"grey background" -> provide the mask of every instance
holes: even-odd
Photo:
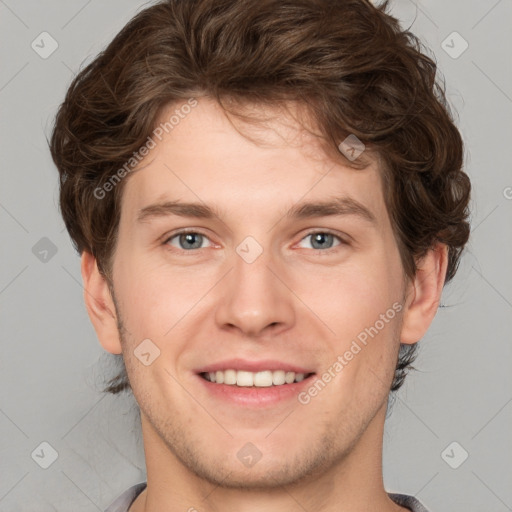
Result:
[[[1,127],[1,155],[0,224],[1,228],[0,303],[1,330],[0,381],[0,511],[101,511],[129,486],[145,480],[143,453],[133,398],[100,395],[99,385],[110,360],[98,344],[83,304],[78,256],[74,252],[57,210],[57,176],[46,145],[56,109],[84,59],[88,62],[144,4],[137,0],[0,1],[1,52],[0,89]],[[458,113],[458,123],[466,143],[467,170],[473,182],[472,235],[457,277],[444,291],[443,304],[422,346],[417,368],[396,398],[385,432],[384,468],[386,489],[415,495],[433,512],[499,512],[512,510],[512,371],[512,270],[512,188],[511,157],[512,69],[510,65],[512,1],[394,0],[392,11],[432,49],[447,82],[449,99]],[[467,50],[456,59],[447,54],[441,43],[455,30],[470,44]],[[44,60],[30,45],[45,30],[59,43],[56,51]],[[46,441],[59,455],[47,470],[39,466],[52,452],[39,444]],[[447,39],[452,51],[461,50],[460,39]],[[470,456],[456,470],[449,466],[460,463],[464,449]],[[443,451],[455,440],[459,445],[449,448],[442,458]]]

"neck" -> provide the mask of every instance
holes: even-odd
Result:
[[[229,473],[225,479],[227,484],[214,485],[193,472],[175,456],[141,412],[141,416],[147,471],[147,487],[130,508],[130,512],[156,512],[162,510],[173,512],[255,512],[263,510],[270,512],[295,512],[299,509],[308,510],[321,510],[327,512],[348,512],[361,511],[396,512],[406,510],[391,501],[384,489],[382,477],[382,438],[386,411],[384,406],[373,419],[368,427],[349,452],[338,460],[327,461],[325,465],[300,480],[285,486],[247,487],[229,487]]]

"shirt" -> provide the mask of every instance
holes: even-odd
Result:
[[[128,512],[129,508],[138,496],[146,487],[146,481],[135,485],[131,487],[118,497],[104,512]],[[400,494],[388,493],[389,497],[396,503],[401,506],[408,508],[412,512],[428,512],[426,508],[415,498],[411,496]]]

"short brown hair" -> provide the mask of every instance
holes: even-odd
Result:
[[[338,145],[347,135],[354,135],[379,155],[384,179],[385,197],[406,276],[414,276],[417,260],[438,241],[448,245],[447,283],[455,274],[462,250],[469,237],[470,182],[463,170],[463,144],[445,99],[444,86],[436,75],[436,64],[416,37],[399,26],[398,20],[388,14],[387,1],[378,7],[365,0],[164,0],[138,13],[94,60],[75,76],[58,111],[50,143],[51,154],[60,174],[60,205],[65,224],[78,251],[88,251],[97,258],[99,268],[108,280],[116,241],[124,179],[101,199],[94,191],[105,185],[147,140],[163,107],[173,102],[185,101],[192,96],[207,95],[222,104],[227,100],[243,103],[279,105],[292,100],[306,106],[327,145],[340,156]],[[416,345],[402,345],[391,390],[399,389],[415,356]],[[105,390],[115,393],[130,387],[124,369]],[[346,159],[355,168],[359,164]]]

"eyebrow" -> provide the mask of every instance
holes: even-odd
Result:
[[[372,224],[377,224],[376,216],[365,206],[355,199],[348,197],[342,197],[326,202],[322,202],[300,203],[294,206],[287,213],[285,217],[297,219],[312,218],[328,216],[337,216],[352,215],[357,216],[366,221]]]
[[[340,216],[351,215],[356,216],[372,224],[377,225],[376,217],[368,208],[358,201],[349,197],[341,197],[329,201],[317,202],[305,202],[294,205],[284,216],[289,219],[304,219],[331,216]],[[177,201],[166,201],[164,202],[152,204],[140,209],[137,219],[140,223],[153,218],[168,216],[173,215],[184,217],[207,219],[211,219],[215,217],[221,218],[222,216],[216,208],[204,204],[196,203],[185,203]]]

